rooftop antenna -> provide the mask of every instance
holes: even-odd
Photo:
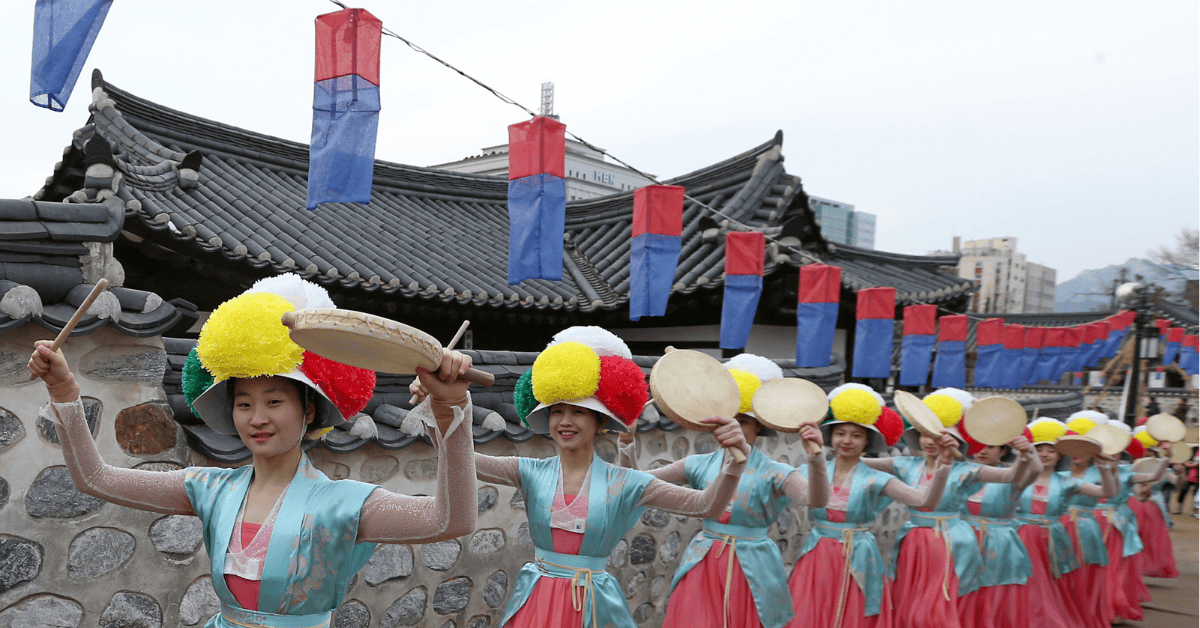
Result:
[[[558,116],[554,114],[554,82],[544,82],[541,86],[541,107],[539,115],[557,120]]]

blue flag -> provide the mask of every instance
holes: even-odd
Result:
[[[65,107],[94,42],[104,22],[113,0],[37,0],[34,12],[34,25],[30,90],[30,99],[33,104],[61,112]]]

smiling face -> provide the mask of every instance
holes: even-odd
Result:
[[[304,407],[298,390],[291,380],[279,376],[232,380],[231,384],[233,401],[232,416],[240,438],[256,458],[280,456],[289,453],[300,445],[300,441],[315,415],[315,406],[311,401]]]
[[[1040,461],[1045,469],[1054,469],[1061,458],[1061,455],[1053,444],[1046,443],[1036,444],[1036,450]]]
[[[924,453],[929,456],[936,456],[939,452],[939,448],[937,443],[937,439],[932,437],[921,434],[919,437],[919,445]]]
[[[869,443],[869,434],[867,428],[857,425],[844,423],[833,426],[830,433],[830,439],[837,457],[858,459]]]
[[[570,451],[583,451],[590,448],[594,448],[594,442],[600,428],[600,423],[596,414],[590,409],[565,403],[558,403],[551,406],[548,410],[548,423],[551,436],[561,450]]]
[[[992,466],[997,466],[1004,452],[1004,446],[986,446],[974,455],[975,460],[981,464]]]

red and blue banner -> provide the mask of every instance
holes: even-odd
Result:
[[[1081,370],[1084,356],[1080,348],[1084,334],[1083,328],[1074,326],[1065,328],[1063,337],[1065,341],[1063,362],[1060,366],[1066,371],[1070,371],[1075,372]]]
[[[1009,389],[1019,389],[1024,383],[1024,372],[1021,367],[1025,344],[1026,328],[1018,324],[1005,325],[1004,334],[1004,348],[1002,353],[1001,370],[1003,377],[1003,383],[1002,388]]]
[[[974,386],[981,388],[999,388],[1003,386],[1004,380],[1002,369],[1002,360],[1005,336],[1003,318],[990,318],[976,324],[976,338],[977,354],[974,372]]]
[[[826,367],[830,366],[840,299],[841,283],[841,268],[820,264],[808,264],[800,268],[798,286],[796,358],[796,366],[804,368]]]
[[[113,0],[38,0],[35,5],[30,84],[30,101],[35,105],[59,112],[63,112]]]
[[[1198,340],[1200,336],[1194,335],[1185,335],[1182,344],[1180,351],[1180,368],[1191,375],[1197,375],[1200,371],[1200,356],[1198,356]]]
[[[364,9],[346,9],[316,17],[316,56],[312,134],[310,143],[306,206],[313,211],[320,203],[339,202],[369,203],[371,198],[380,98],[379,94],[381,21]]]
[[[1040,327],[1028,327],[1025,333],[1025,347],[1022,352],[1020,366],[1022,377],[1022,382],[1027,385],[1035,385],[1037,381],[1035,367],[1044,342],[1046,328]]]
[[[530,120],[509,126],[509,175],[508,208],[510,217],[508,283],[514,285],[526,279],[561,280],[563,265],[563,236],[565,228],[566,189],[565,178],[565,125],[549,117],[537,116]]]
[[[887,378],[891,376],[891,362],[895,324],[895,287],[877,287],[858,290],[857,297],[855,339],[852,370],[852,376],[859,378]]]
[[[1185,329],[1177,327],[1170,327],[1167,333],[1165,346],[1162,359],[1162,365],[1168,365],[1173,363],[1180,353]]]
[[[1068,370],[1065,365],[1064,354],[1066,328],[1060,328],[1050,327],[1045,330],[1044,339],[1034,371],[1034,381],[1048,381],[1052,384],[1056,384],[1064,371]]]
[[[1089,346],[1087,358],[1084,366],[1091,367],[1095,367],[1099,365],[1111,331],[1109,321],[1106,319],[1089,324]]]
[[[644,316],[661,316],[665,314],[681,251],[682,216],[685,190],[682,186],[651,185],[640,188],[634,192],[629,299],[630,319],[635,321]]]
[[[937,324],[937,306],[932,304],[905,306],[903,313],[903,330],[899,384],[903,386],[920,386],[927,383],[933,354]]]
[[[965,358],[969,321],[966,315],[942,316],[939,321],[937,352],[934,362],[931,385],[935,388],[966,388],[966,365]]]
[[[725,349],[744,349],[748,341],[762,290],[765,252],[765,235],[760,232],[728,232],[726,239],[725,264],[725,288],[723,297],[720,336],[720,348]]]
[[[1119,312],[1111,317],[1111,331],[1107,342],[1105,348],[1102,353],[1102,358],[1109,359],[1115,357],[1120,350],[1121,346],[1131,324],[1136,316],[1135,312],[1126,310]]]

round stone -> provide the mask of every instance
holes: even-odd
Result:
[[[99,618],[99,628],[162,628],[162,612],[161,608],[154,598],[144,594],[125,591],[118,591],[111,599]]]
[[[653,527],[665,527],[670,521],[670,513],[656,508],[646,508],[642,514],[641,518],[641,522],[645,525]]]
[[[375,484],[381,484],[395,476],[399,471],[399,461],[393,456],[376,456],[368,459],[364,461],[360,469],[360,478],[363,482]]]
[[[358,600],[349,600],[343,604],[334,614],[332,622],[332,628],[369,628],[371,617],[369,609],[364,603]]]
[[[776,523],[779,533],[786,535],[791,527],[792,521],[792,517],[790,509],[784,508],[780,513],[777,519]]]
[[[160,402],[149,402],[126,408],[119,413],[114,424],[114,428],[118,444],[127,453],[133,455],[154,455],[173,448],[177,444],[178,425],[173,421],[170,406]]]
[[[523,494],[520,490],[516,490],[510,500],[510,505],[514,510],[523,511],[525,510],[525,502]]]
[[[32,517],[70,518],[90,513],[99,509],[104,502],[76,490],[72,482],[69,471],[63,466],[45,468],[34,480],[27,493],[25,503],[26,511]]]
[[[629,560],[631,564],[636,565],[650,563],[655,559],[656,543],[653,537],[648,534],[643,533],[635,536],[630,544],[629,553]]]
[[[94,438],[101,414],[103,406],[98,400],[88,397],[83,397],[84,417],[90,432]],[[54,445],[60,445],[56,428],[52,422],[43,417],[39,416],[36,425],[36,431],[43,440]]]
[[[411,551],[406,545],[392,544],[380,544],[374,554],[361,572],[366,583],[373,588],[389,580],[406,577],[412,573],[413,567],[413,556]]]
[[[152,523],[149,529],[149,536],[155,548],[162,553],[171,555],[178,558],[182,558],[192,554],[198,549],[203,539],[203,524],[198,517],[192,516],[170,515],[158,519]]]
[[[440,583],[435,590],[432,603],[432,607],[438,614],[445,615],[463,610],[467,606],[473,582],[468,578],[464,577],[458,577]]]
[[[633,613],[633,618],[636,623],[641,624],[646,622],[654,615],[656,610],[653,604],[647,603],[643,603],[636,608]]]
[[[411,590],[392,604],[386,611],[380,622],[380,628],[395,628],[399,626],[414,626],[419,624],[424,616],[427,599],[427,590],[423,585]]]
[[[487,529],[477,531],[472,537],[469,544],[469,548],[472,553],[477,555],[494,553],[503,547],[505,543],[505,539],[503,531],[499,529]]]
[[[695,436],[694,448],[697,454],[706,454],[711,453],[719,449],[719,445],[713,435],[707,432],[702,432]]]
[[[652,579],[650,586],[650,596],[654,599],[659,599],[665,591],[668,583],[666,576],[660,575]]]
[[[645,439],[644,444],[645,449],[648,454],[656,456],[666,451],[666,436],[660,431],[655,431],[649,438]]]
[[[423,545],[421,549],[421,558],[424,565],[429,568],[438,571],[445,571],[451,568],[456,562],[461,551],[461,545],[456,539],[436,543]]]
[[[638,572],[632,576],[626,584],[625,589],[625,597],[628,599],[632,599],[640,594],[645,589],[647,578],[644,572]]]
[[[10,447],[23,438],[25,431],[22,423],[16,415],[0,407],[0,452],[2,452]]]
[[[127,345],[102,345],[81,357],[78,373],[86,375],[88,379],[115,382],[125,382],[161,385],[167,366],[165,350],[147,345]]]
[[[628,554],[628,545],[624,539],[620,539],[609,556],[607,562],[607,567],[618,569],[625,567]]]
[[[214,590],[210,576],[205,575],[193,581],[186,590],[180,602],[179,609],[180,622],[191,627],[206,622],[221,610],[221,602]]]
[[[482,592],[483,601],[491,608],[498,608],[503,604],[507,594],[508,577],[506,572],[502,570],[498,570],[488,577]]]
[[[466,628],[489,628],[490,624],[490,617],[479,615],[471,618],[467,623]]]
[[[126,532],[112,528],[95,527],[82,532],[71,541],[67,553],[68,575],[72,580],[81,581],[93,579],[122,567],[131,557],[136,545],[134,538]]]
[[[519,525],[518,530],[516,545],[521,548],[527,548],[532,546],[532,540],[529,528],[528,522],[524,522]]]
[[[617,455],[617,449],[615,444],[611,441],[607,439],[595,439],[595,453],[606,462],[614,463]]]
[[[673,457],[677,460],[681,459],[687,456],[690,446],[689,440],[685,437],[681,436],[674,439],[671,449]]]
[[[10,495],[10,487],[8,483],[4,478],[0,478],[0,509],[3,509],[5,505],[6,505]]]
[[[0,612],[0,627],[7,628],[41,627],[64,628],[76,628],[81,622],[83,615],[83,608],[77,601],[51,594],[42,594],[27,598]]]
[[[414,460],[406,463],[404,472],[406,477],[410,480],[415,481],[427,481],[436,479],[437,475],[437,459],[425,459],[423,460]]]
[[[677,531],[673,531],[666,536],[659,548],[659,558],[665,563],[670,563],[676,560],[678,556],[680,548],[681,534]]]
[[[498,500],[498,493],[497,489],[491,486],[483,486],[478,489],[477,497],[478,513],[481,514],[489,510],[495,506]]]
[[[42,565],[44,551],[42,546],[36,542],[19,536],[0,536],[0,595],[25,582],[31,581],[38,576]]]
[[[349,479],[350,471],[349,466],[329,460],[322,460],[318,461],[314,461],[314,465],[331,480]]]

